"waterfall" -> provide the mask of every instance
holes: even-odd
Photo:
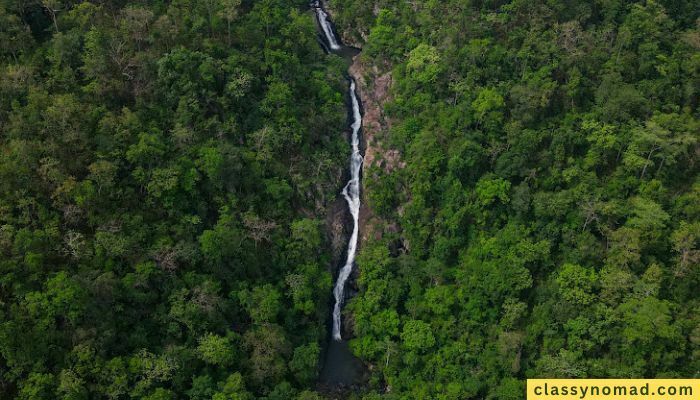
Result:
[[[318,1],[314,1],[311,5],[314,9],[320,26],[323,31],[329,46],[332,51],[336,51],[341,49],[339,42],[335,35],[331,24],[328,18],[328,14],[323,9]]]
[[[346,282],[352,271],[356,254],[359,230],[360,190],[360,172],[363,159],[359,149],[360,139],[360,131],[362,122],[359,101],[356,92],[356,82],[351,78],[350,81],[350,94],[352,109],[352,134],[351,138],[352,150],[350,166],[350,171],[351,175],[350,179],[343,189],[342,193],[347,203],[353,219],[353,230],[348,245],[346,262],[340,271],[333,292],[335,299],[335,303],[333,311],[333,338],[338,341],[342,340],[341,331],[341,309],[344,299],[344,291]]]
[[[360,152],[360,132],[362,124],[362,118],[360,108],[360,101],[357,95],[355,81],[351,76],[349,90],[352,110],[352,125],[350,168],[350,179],[341,192],[348,205],[353,221],[353,228],[347,249],[347,257],[344,265],[340,270],[333,291],[335,301],[332,316],[332,335],[334,340],[342,342],[341,327],[341,310],[345,297],[345,288],[347,281],[351,274],[355,261],[359,232],[360,190],[360,175],[363,158]],[[327,14],[319,1],[315,0],[310,3],[316,14],[318,24],[323,32],[326,43],[321,43],[329,53],[341,54],[346,49],[335,35]]]

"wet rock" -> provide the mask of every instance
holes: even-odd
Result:
[[[352,218],[349,214],[346,201],[339,195],[331,204],[326,220],[326,232],[331,248],[332,260],[331,258],[332,274],[335,275],[337,271],[337,266],[344,262],[347,243],[351,234]]]
[[[390,72],[381,73],[376,66],[370,66],[365,63],[360,56],[355,56],[348,72],[354,77],[358,86],[358,93],[363,101],[363,129],[364,153],[363,176],[367,177],[373,167],[379,167],[379,173],[389,174],[406,166],[399,151],[395,149],[387,148],[381,141],[391,126],[391,122],[384,114],[384,104],[391,100],[390,95],[391,86],[393,82]],[[363,206],[360,212],[360,247],[369,240],[380,240],[387,229],[391,232],[397,232],[401,230],[396,224],[380,220],[372,211],[367,199],[366,184],[363,193]]]

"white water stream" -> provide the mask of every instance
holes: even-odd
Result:
[[[323,31],[331,50],[336,51],[342,49],[337,38],[336,38],[332,28],[332,26],[328,18],[328,14],[322,8],[318,1],[312,3],[312,7],[313,7],[316,13],[318,21]]]
[[[349,90],[352,110],[352,131],[351,142],[352,150],[350,164],[350,179],[343,189],[342,193],[348,205],[353,221],[353,229],[348,245],[346,262],[340,270],[333,291],[335,302],[333,310],[333,318],[332,335],[334,340],[342,341],[341,326],[341,310],[345,297],[345,286],[354,266],[359,233],[360,187],[360,175],[363,158],[360,152],[360,131],[362,124],[362,119],[359,100],[356,91],[356,83],[351,77]],[[331,52],[339,52],[344,48],[335,34],[327,14],[323,9],[319,1],[314,1],[311,5],[315,12],[319,23]]]
[[[340,271],[333,292],[335,299],[335,303],[333,311],[333,338],[338,341],[342,340],[341,331],[341,309],[344,299],[344,291],[346,282],[351,273],[354,264],[357,247],[359,228],[360,194],[360,173],[363,160],[359,147],[360,141],[359,135],[362,122],[359,103],[356,92],[356,86],[355,81],[351,79],[350,88],[350,94],[352,106],[352,134],[351,138],[352,150],[350,169],[351,176],[349,181],[344,188],[342,193],[348,204],[349,209],[353,219],[353,230],[348,245],[346,262]]]

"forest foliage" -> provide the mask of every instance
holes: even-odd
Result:
[[[347,154],[344,61],[323,55],[307,0],[142,0],[138,1],[0,0],[0,399],[113,399],[314,400],[319,362],[325,341],[331,289],[330,251],[323,219],[341,184]],[[512,0],[328,0],[337,29],[362,46],[362,63],[393,77],[389,102],[382,107],[391,127],[376,140],[401,155],[402,169],[369,169],[363,178],[366,204],[385,226],[381,239],[364,243],[358,260],[360,293],[347,305],[354,352],[369,368],[363,400],[466,399],[522,400],[526,377],[696,377],[700,368],[700,182],[697,178],[700,124],[700,12],[694,0]]]
[[[2,0],[0,4],[0,399],[277,399],[312,398],[321,346],[325,340],[328,303],[331,290],[330,255],[323,224],[328,203],[335,199],[344,163],[345,85],[342,62],[325,56],[317,43],[314,21],[305,1],[190,0],[113,2]]]
[[[383,108],[391,127],[373,141],[400,152],[405,166],[388,172],[378,163],[363,177],[370,208],[387,224],[381,241],[368,241],[359,257],[361,294],[348,306],[355,323],[354,353],[373,366],[369,399],[523,399],[525,377],[585,378],[696,377],[700,368],[700,213],[699,149],[700,25],[697,1],[479,1],[330,1],[340,31],[363,45],[364,70],[392,74],[391,98]]]

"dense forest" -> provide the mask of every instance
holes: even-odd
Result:
[[[345,160],[345,95],[344,64],[324,55],[316,40],[316,26],[305,1],[266,0],[253,3],[238,0],[101,2],[1,0],[0,17],[0,399],[250,399],[263,396],[268,399],[315,398],[304,389],[313,388],[321,345],[325,339],[331,284],[323,224],[327,205],[336,196]]]
[[[313,400],[336,397],[318,389],[318,374],[327,340],[333,273],[328,214],[342,187],[348,152],[346,61],[323,52],[307,0],[0,0],[0,399]],[[363,199],[371,239],[360,244],[358,292],[344,310],[351,331],[350,348],[366,367],[366,380],[346,397],[365,400],[523,399],[526,377],[698,377],[700,373],[700,110],[700,8],[695,0],[413,0],[329,0],[327,6],[344,41],[363,49],[358,58],[369,91],[379,75],[392,77],[387,101],[380,105],[385,124],[375,141],[377,154],[398,154],[400,167],[387,169],[381,160],[365,165]]]
[[[363,178],[371,210],[380,217],[382,239],[367,241],[359,260],[361,293],[350,306],[355,322],[354,353],[373,366],[369,399],[523,399],[525,377],[698,377],[700,370],[700,196],[699,166],[700,22],[698,1],[552,1],[396,1],[330,0],[340,32],[363,46],[367,75],[392,74],[391,98],[383,107],[389,123],[381,141],[387,150],[398,150],[405,165],[388,173],[379,162]]]

